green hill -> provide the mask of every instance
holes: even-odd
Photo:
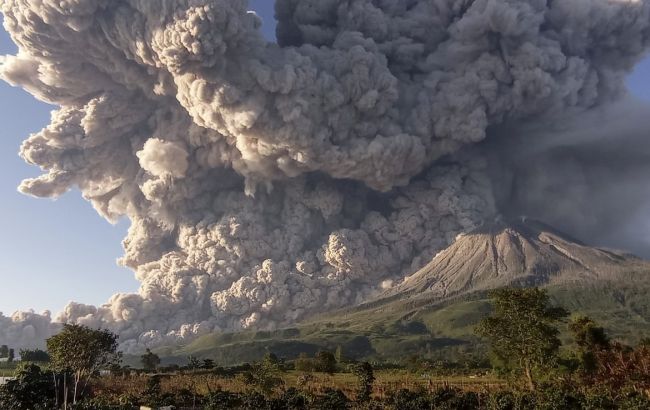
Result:
[[[413,354],[425,357],[451,359],[483,352],[485,347],[472,331],[477,323],[491,311],[487,295],[488,290],[504,286],[541,286],[548,289],[554,303],[576,314],[588,315],[606,328],[611,336],[633,344],[650,334],[650,263],[623,253],[589,247],[569,239],[552,229],[536,222],[523,220],[508,224],[500,222],[463,236],[424,267],[399,285],[372,301],[365,304],[319,316],[290,328],[273,331],[252,331],[213,334],[202,337],[185,346],[157,349],[167,363],[183,363],[188,355],[214,359],[217,363],[228,365],[257,360],[269,351],[286,358],[295,358],[301,353],[313,354],[320,349],[333,350],[340,346],[347,357],[393,361],[403,360]]]

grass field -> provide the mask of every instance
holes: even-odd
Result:
[[[12,377],[14,374],[14,370],[12,369],[6,369],[0,368],[0,377]]]
[[[441,387],[455,387],[467,391],[499,390],[505,386],[505,382],[492,376],[462,377],[458,376],[442,377],[430,377],[426,374],[416,374],[402,370],[377,370],[375,374],[376,380],[374,384],[373,396],[383,399],[390,393],[403,389],[432,391]],[[206,371],[189,374],[178,374],[164,375],[161,382],[162,392],[174,392],[185,388],[200,394],[206,394],[211,391],[220,390],[236,393],[242,393],[250,390],[250,386],[245,385],[239,377],[221,377]],[[280,374],[285,388],[294,387],[312,394],[321,394],[327,389],[340,389],[349,397],[354,397],[357,380],[355,376],[349,373],[326,374],[322,373],[310,373],[305,377],[306,373],[295,371],[289,371]],[[99,390],[105,392],[138,394],[145,389],[148,377],[144,375],[131,375],[129,376],[112,376],[99,379]]]

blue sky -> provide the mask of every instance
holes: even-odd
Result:
[[[9,314],[18,309],[29,309],[58,311],[70,300],[95,304],[104,303],[114,293],[136,291],[138,286],[131,271],[118,267],[114,261],[122,254],[121,243],[128,227],[128,220],[114,226],[99,217],[88,203],[81,198],[79,192],[70,192],[56,201],[30,198],[19,194],[16,189],[22,179],[38,175],[39,170],[24,163],[17,155],[21,142],[31,133],[39,130],[49,123],[50,106],[38,102],[25,92],[0,82],[0,194],[0,287],[4,290],[0,294],[0,311]],[[639,97],[650,100],[650,59],[643,62],[629,79],[630,90]],[[265,21],[263,29],[266,36],[271,39],[274,34],[272,0],[251,0],[250,5]],[[16,49],[6,33],[0,29],[0,54],[14,54]]]

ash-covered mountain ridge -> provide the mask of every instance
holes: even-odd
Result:
[[[468,233],[461,234],[453,244],[439,253],[425,266],[396,286],[383,293],[377,300],[406,299],[424,297],[438,299],[507,286],[540,286],[573,282],[587,282],[613,279],[623,273],[650,271],[650,262],[626,252],[589,246],[540,221],[525,217],[508,219],[501,218],[483,225]]]

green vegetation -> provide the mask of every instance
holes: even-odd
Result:
[[[38,349],[30,350],[24,349],[20,351],[20,355],[21,361],[26,362],[43,363],[47,363],[51,360],[49,354],[45,351]]]
[[[288,359],[296,359],[301,352],[312,358],[319,350],[334,351],[339,348],[351,360],[364,360],[372,362],[397,362],[414,355],[431,361],[444,360],[459,362],[479,360],[487,354],[487,344],[473,330],[492,309],[487,292],[479,292],[441,302],[426,300],[415,302],[393,301],[337,311],[292,328],[269,331],[247,331],[236,333],[217,333],[204,336],[185,346],[159,349],[155,351],[166,363],[182,364],[189,355],[202,359],[211,359],[223,365],[234,365],[255,360],[270,351]],[[639,343],[642,335],[650,333],[650,274],[630,273],[609,281],[554,284],[546,287],[550,303],[563,307],[577,315],[588,316],[601,325],[611,337],[631,345]],[[559,339],[565,343],[572,339],[566,327],[560,327]],[[126,363],[139,367],[139,358],[125,358]]]
[[[583,314],[575,314],[567,321],[568,312],[558,306],[549,289],[502,289],[489,294],[490,299],[467,300],[393,320],[381,330],[361,334],[343,331],[335,326],[326,326],[322,331],[335,336],[328,344],[333,347],[300,352],[292,359],[270,348],[248,364],[225,367],[215,360],[194,355],[184,357],[182,365],[165,363],[157,353],[148,351],[140,357],[142,370],[119,365],[115,336],[108,331],[94,330],[81,326],[67,326],[62,333],[48,340],[48,352],[26,352],[25,357],[50,357],[50,362],[39,366],[31,362],[20,362],[15,372],[15,379],[0,388],[0,409],[134,409],[138,406],[173,406],[196,409],[364,409],[414,410],[425,409],[522,409],[650,409],[650,340],[642,334],[637,335],[639,343],[631,346],[612,336],[598,321]],[[403,340],[438,339],[439,335],[431,333],[431,320],[447,317],[446,327],[460,329],[475,327],[474,346],[484,346],[483,353],[466,354],[458,345],[455,354],[464,356],[462,361],[437,356],[432,348],[426,355],[405,355],[400,361],[360,360],[354,357],[369,351],[377,358],[376,343],[381,331],[405,336]],[[212,336],[256,343],[272,340],[280,331]],[[291,332],[292,338],[309,337],[303,328]],[[72,404],[66,400],[68,390],[72,396]],[[303,343],[311,349],[319,345]],[[74,387],[83,380],[81,389]],[[110,371],[100,376],[99,370]]]
[[[493,292],[494,313],[482,321],[477,328],[478,334],[490,340],[491,351],[501,367],[511,372],[518,371],[523,371],[530,391],[536,390],[536,381],[533,373],[539,371],[543,372],[556,365],[556,359],[561,345],[557,323],[569,314],[562,308],[549,306],[549,298],[547,292],[534,288],[529,289],[503,289]]]
[[[141,362],[143,369],[149,371],[153,371],[157,369],[160,363],[160,357],[154,353],[152,353],[150,349],[146,349],[146,353],[141,356]]]
[[[67,408],[68,398],[68,380],[70,373],[72,376],[72,403],[76,405],[78,396],[83,395],[91,377],[99,370],[119,361],[121,356],[117,351],[118,346],[117,336],[107,330],[96,330],[80,325],[65,324],[61,332],[47,340],[47,347],[50,358],[50,367],[55,371],[61,374],[63,379],[63,405]],[[57,404],[59,387],[55,376],[55,388],[57,392]],[[80,385],[81,381],[85,384]]]

